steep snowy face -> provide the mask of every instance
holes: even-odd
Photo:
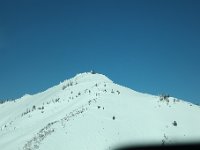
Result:
[[[165,144],[181,142],[187,142],[191,140],[200,140],[200,131],[200,107],[190,103],[167,96],[156,96],[140,93],[114,83],[108,78],[102,74],[82,73],[51,88],[43,92],[33,95],[26,95],[16,101],[0,104],[0,147],[5,150],[15,149],[22,150],[46,150],[44,149],[53,150],[77,149],[94,150],[111,149],[119,144],[124,144],[128,143],[139,144],[152,143]]]

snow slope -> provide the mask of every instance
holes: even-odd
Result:
[[[11,150],[15,149],[20,150],[56,150],[54,149],[63,150],[69,149],[72,150],[78,149],[85,150],[95,150],[112,149],[116,146],[129,143],[136,144],[166,144],[187,142],[200,140],[200,107],[196,105],[172,97],[156,96],[137,92],[125,87],[116,84],[102,74],[82,73],[51,88],[35,95],[26,95],[19,99],[1,104],[0,105],[0,147],[4,150]]]

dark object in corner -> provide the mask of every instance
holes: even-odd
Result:
[[[114,150],[173,150],[171,149],[180,150],[184,150],[182,149],[191,150],[200,150],[200,143],[191,143],[187,144],[183,144],[165,145],[164,146],[160,145],[153,145],[147,146],[149,145],[141,146],[134,146],[128,145],[130,146],[123,146],[118,148],[112,149]]]

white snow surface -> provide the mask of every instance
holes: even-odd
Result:
[[[166,97],[156,96],[148,94],[140,93],[125,87],[116,84],[102,74],[82,73],[51,88],[43,92],[33,95],[26,95],[14,101],[11,101],[0,104],[0,148],[4,150],[54,150],[79,150],[104,150],[111,149],[119,145],[128,144],[165,144],[182,143],[200,140],[200,107],[191,103],[171,97]]]

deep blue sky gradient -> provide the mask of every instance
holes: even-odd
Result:
[[[200,1],[196,0],[137,0],[114,0],[98,1],[94,0],[90,1],[76,0],[67,1],[21,0],[17,1],[16,0],[0,1],[0,99],[15,99],[20,97],[26,93],[33,94],[44,90],[59,83],[59,82],[71,77],[78,73],[89,71],[93,69],[100,73],[105,74],[115,82],[122,85],[127,86],[137,91],[158,95],[164,93],[195,103],[200,103],[200,7]]]

